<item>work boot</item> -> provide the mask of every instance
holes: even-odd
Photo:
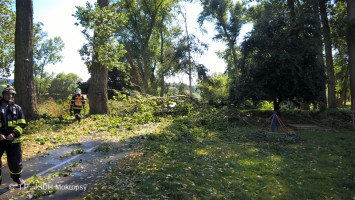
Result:
[[[25,185],[25,181],[21,178],[17,178],[13,180],[18,184],[19,187],[23,187]]]

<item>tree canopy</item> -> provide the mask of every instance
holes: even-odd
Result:
[[[12,73],[11,69],[13,66],[15,50],[15,23],[16,13],[11,8],[13,4],[13,0],[1,0],[0,3],[0,27],[1,25],[0,34],[0,77],[5,78],[9,77]]]
[[[71,73],[68,74],[60,73],[56,75],[56,76],[53,80],[49,89],[48,90],[49,95],[50,95],[53,97],[58,98],[65,99],[74,94],[75,88],[77,88],[78,85],[76,84],[81,81],[82,81],[82,79],[78,77],[78,75]]]
[[[206,21],[214,22],[217,33],[214,37],[215,40],[218,40],[226,43],[228,47],[225,51],[223,56],[227,64],[227,70],[229,70],[233,76],[238,76],[238,61],[236,49],[237,41],[241,28],[244,22],[243,13],[243,8],[242,4],[238,1],[234,3],[232,0],[200,0],[203,7],[203,10],[200,14],[198,21],[201,25]]]
[[[169,93],[167,78],[184,72],[189,76],[190,92],[192,94],[192,76],[202,78],[198,85],[206,94],[213,91],[210,87],[217,85],[229,90],[229,103],[223,95],[223,102],[215,104],[241,103],[246,100],[261,101],[273,101],[276,111],[282,101],[290,100],[316,104],[328,100],[328,107],[336,107],[349,101],[352,78],[351,55],[352,6],[351,1],[337,1],[321,0],[297,1],[293,0],[277,1],[273,0],[257,1],[207,0],[194,1],[162,0],[114,0],[109,5],[110,0],[98,0],[94,6],[87,2],[86,7],[78,7],[75,16],[87,41],[79,51],[92,76],[89,91],[97,91],[90,97],[108,93],[112,89],[122,90],[127,89],[136,89],[145,93],[163,96]],[[214,40],[225,44],[225,48],[217,54],[224,59],[227,66],[225,73],[226,77],[213,77],[214,81],[220,81],[224,84],[215,84],[196,58],[205,51],[209,41],[202,41],[198,34],[189,30],[185,5],[192,3],[199,3],[202,9],[196,22],[203,26],[207,21],[214,25]],[[60,52],[64,45],[60,38],[47,39],[47,34],[41,30],[41,23],[34,25],[33,51],[34,55],[33,62],[36,88],[40,88],[37,83],[46,85],[44,89],[48,88],[50,84],[44,84],[42,80],[49,82],[54,78],[43,70],[45,65],[58,63],[62,58]],[[11,8],[12,0],[0,1],[0,22],[3,28],[0,32],[0,75],[7,78],[10,74],[14,59],[14,12]],[[253,28],[242,41],[238,41],[241,28],[246,23],[252,24]],[[200,95],[206,97],[212,95]]]
[[[286,100],[295,100],[304,101],[308,103],[320,101],[320,92],[324,90],[325,80],[324,70],[318,61],[317,56],[317,44],[319,44],[319,33],[315,27],[317,21],[309,17],[301,18],[295,22],[287,12],[281,11],[277,11],[271,15],[266,15],[254,24],[254,28],[250,34],[242,44],[242,50],[243,57],[240,62],[242,77],[232,80],[231,93],[230,99],[234,102],[241,102],[247,99],[251,99],[255,101],[268,100],[274,102],[274,109],[278,111],[280,102]]]

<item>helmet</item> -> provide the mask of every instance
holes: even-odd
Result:
[[[0,94],[0,98],[2,98],[2,91],[4,91],[4,89],[8,86],[6,84],[2,84],[1,86],[0,84],[0,89],[1,93]]]
[[[77,88],[75,92],[75,94],[81,94],[81,89],[79,88]]]
[[[8,85],[4,88],[0,88],[2,89],[2,94],[5,93],[9,93],[16,94],[16,92],[14,88],[15,87],[10,86],[12,85]]]

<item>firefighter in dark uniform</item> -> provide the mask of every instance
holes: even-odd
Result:
[[[74,111],[75,119],[76,120],[79,122],[81,121],[80,113],[82,109],[84,109],[85,104],[85,100],[83,94],[82,96],[80,88],[77,88],[74,95],[73,96],[71,100],[70,109],[70,113],[73,113]]]
[[[10,172],[11,177],[19,186],[23,186],[25,183],[21,176],[22,170],[22,154],[20,137],[24,127],[25,129],[26,123],[25,118],[23,113],[21,107],[16,104],[12,101],[13,98],[16,93],[14,88],[9,85],[2,85],[0,87],[2,91],[2,95],[0,107],[1,122],[0,125],[0,160],[5,151],[7,155],[7,161]],[[0,184],[1,182],[1,167],[0,169]],[[0,167],[2,166],[1,159],[0,161]]]

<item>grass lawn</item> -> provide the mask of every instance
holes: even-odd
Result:
[[[142,98],[126,99],[123,107],[121,101],[112,102],[110,115],[94,115],[87,118],[79,124],[73,123],[69,116],[59,117],[49,117],[45,116],[38,120],[30,123],[23,136],[24,144],[24,160],[58,147],[64,145],[78,142],[79,138],[92,137],[92,133],[104,136],[109,140],[115,139],[123,142],[127,140],[140,143],[133,153],[121,160],[117,161],[116,168],[107,172],[104,177],[86,192],[84,199],[272,199],[355,199],[355,132],[346,121],[348,117],[347,113],[333,111],[323,116],[322,122],[341,126],[328,132],[322,131],[295,131],[301,140],[296,142],[282,143],[278,142],[276,137],[272,137],[269,141],[265,141],[249,137],[248,133],[256,130],[250,124],[260,124],[264,118],[268,117],[269,113],[259,112],[257,116],[251,113],[244,113],[247,118],[237,121],[227,117],[226,112],[212,108],[198,108],[190,103],[182,104],[177,109],[177,114],[155,115],[159,104]],[[297,121],[301,119],[308,121],[312,120],[313,113],[291,113],[290,118]],[[340,115],[338,122],[328,116]]]
[[[296,132],[301,141],[281,145],[278,141],[262,141],[248,138],[248,132],[253,129],[240,125],[231,123],[213,109],[204,113],[195,113],[190,115],[177,117],[164,129],[148,136],[134,153],[117,163],[117,168],[109,173],[86,194],[86,199],[110,198],[123,199],[355,199],[355,132],[350,130],[326,132],[316,131],[300,131]]]

